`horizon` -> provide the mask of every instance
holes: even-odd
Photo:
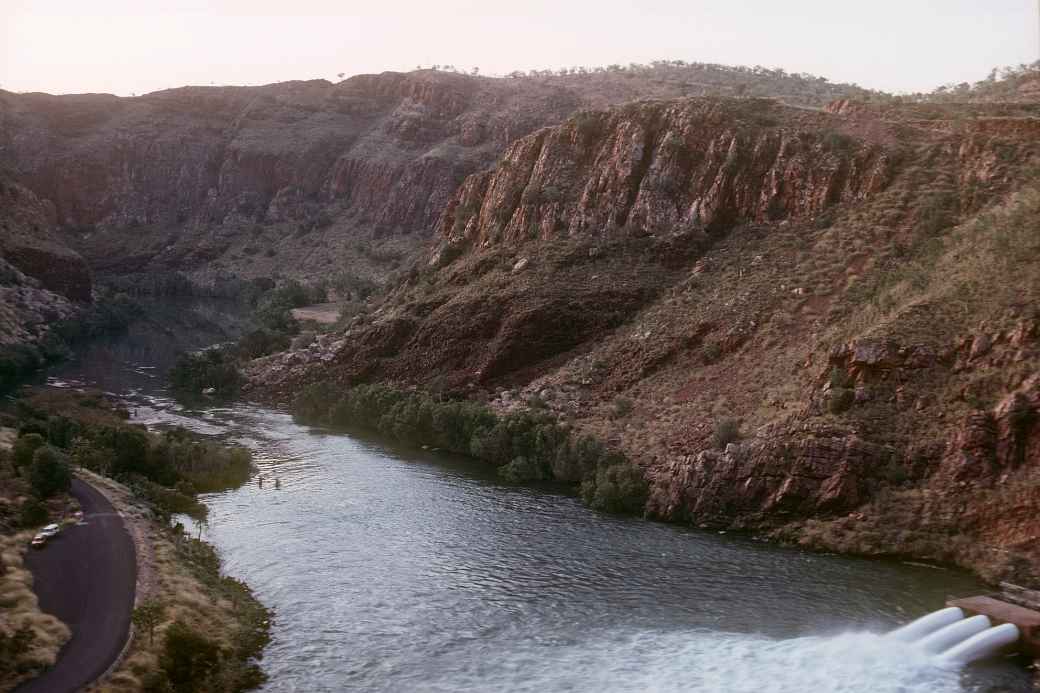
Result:
[[[520,15],[500,9],[497,3],[445,0],[435,8],[415,7],[406,0],[389,0],[374,10],[356,2],[334,3],[329,0],[299,0],[297,15],[282,15],[272,1],[225,0],[216,8],[197,0],[166,1],[159,10],[142,10],[126,0],[98,0],[88,11],[67,0],[46,4],[17,0],[0,9],[0,89],[19,93],[140,95],[185,86],[253,86],[322,79],[335,83],[354,76],[453,65],[468,74],[476,67],[483,77],[505,77],[512,71],[553,70],[670,60],[737,66],[778,68],[894,94],[931,91],[945,84],[982,81],[993,68],[1033,63],[1037,58],[1037,4],[1032,0],[996,0],[981,9],[969,0],[949,0],[938,14],[926,2],[910,3],[882,0],[868,11],[859,13],[818,0],[801,0],[796,11],[780,11],[764,0],[756,0],[733,7],[714,2],[681,3],[676,0],[661,0],[639,8],[621,0],[553,7],[547,0],[536,0]]]

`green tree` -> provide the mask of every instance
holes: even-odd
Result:
[[[70,456],[72,463],[80,467],[88,469],[104,475],[110,474],[115,458],[111,449],[95,445],[89,440],[79,436],[73,443],[70,452]]]
[[[35,451],[30,469],[30,484],[35,495],[40,498],[45,499],[59,492],[68,490],[71,483],[71,472],[66,456],[52,446],[44,446]]]
[[[135,608],[132,615],[132,620],[135,626],[148,632],[150,645],[154,643],[154,630],[162,621],[166,607],[159,601],[152,599],[144,602]]]
[[[19,437],[16,441],[13,448],[13,462],[16,470],[28,466],[32,463],[34,455],[37,450],[45,445],[46,441],[39,433],[29,433]]]
[[[20,509],[20,525],[27,528],[36,527],[43,525],[47,522],[49,515],[46,507],[36,499],[30,498],[23,503]]]

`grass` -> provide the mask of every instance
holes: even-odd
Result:
[[[24,554],[34,531],[25,531],[0,537],[0,564],[2,568],[0,581],[0,630],[9,635],[21,626],[29,625],[34,635],[32,646],[15,665],[23,672],[0,682],[0,691],[12,690],[19,681],[30,678],[44,668],[53,664],[56,660],[58,652],[71,635],[67,626],[55,617],[40,611],[37,598],[32,588],[32,575],[24,565]]]
[[[0,692],[11,690],[22,680],[30,678],[47,666],[53,664],[61,647],[71,636],[68,627],[55,617],[44,613],[39,609],[38,600],[32,588],[33,581],[31,573],[24,565],[24,557],[35,529],[16,530],[8,526],[0,536],[0,632],[9,636],[22,627],[28,626],[34,635],[29,650],[18,655],[15,662],[3,662],[7,667],[0,667]],[[27,483],[15,476],[8,458],[11,440],[10,429],[2,428],[0,432],[0,521],[4,519],[5,509],[18,507],[27,494]],[[13,670],[4,673],[5,668]],[[0,530],[5,528],[0,522]]]
[[[115,481],[84,471],[84,477],[107,497],[129,525],[137,547],[140,565],[137,604],[153,599],[164,605],[162,623],[155,628],[154,644],[145,635],[135,635],[124,659],[108,679],[95,688],[98,693],[127,693],[140,690],[145,679],[158,669],[164,633],[178,620],[216,642],[229,653],[240,652],[244,643],[266,644],[271,615],[242,584],[221,575],[218,560],[211,547],[159,522],[148,504],[133,495],[130,489]],[[234,662],[243,669],[237,672],[240,681],[259,676],[259,670],[245,671],[259,651],[250,651],[244,660]]]

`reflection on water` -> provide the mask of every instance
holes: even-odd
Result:
[[[1029,691],[1025,671],[1001,661],[966,673],[940,668],[934,660],[872,634],[941,606],[947,596],[982,589],[967,575],[920,566],[807,553],[746,539],[594,513],[557,489],[507,486],[481,465],[304,428],[282,413],[246,404],[187,411],[169,400],[147,366],[160,364],[131,357],[145,352],[128,348],[66,373],[127,395],[137,419],[155,426],[181,425],[252,447],[266,483],[204,497],[211,510],[206,536],[219,547],[228,572],[247,581],[276,613],[275,635],[264,661],[271,691],[808,691]]]

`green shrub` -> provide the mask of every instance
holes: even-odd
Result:
[[[837,131],[830,131],[824,136],[823,141],[824,147],[829,150],[839,152],[847,152],[855,147],[856,141],[848,135]]]
[[[47,360],[35,346],[16,344],[0,346],[0,392],[6,391],[16,385],[22,378],[43,366]]]
[[[71,483],[71,472],[68,462],[68,458],[56,448],[49,446],[45,446],[37,449],[34,453],[29,475],[30,483],[33,493],[41,499],[46,499],[57,493],[67,491]]]
[[[304,388],[293,407],[298,418],[306,422],[373,430],[403,442],[425,445],[469,456],[495,465],[503,478],[512,481],[554,479],[577,484],[586,483],[581,497],[595,507],[614,512],[639,512],[646,498],[646,485],[639,470],[617,453],[609,454],[601,443],[590,436],[575,436],[544,410],[527,410],[499,416],[479,403],[436,399],[425,393],[405,392],[381,385],[361,385],[341,390],[324,382]]]
[[[78,423],[64,416],[50,416],[47,421],[47,437],[49,443],[59,448],[66,449],[70,447],[73,441],[78,435],[80,428]]]
[[[211,687],[216,674],[220,667],[222,656],[221,648],[217,644],[194,631],[182,621],[177,621],[166,630],[163,650],[160,659],[160,666],[173,690],[179,693],[193,693],[204,690],[216,690]]]
[[[498,468],[498,473],[501,478],[514,483],[552,479],[552,469],[534,460],[521,456]]]
[[[19,513],[19,522],[22,527],[29,528],[38,527],[45,524],[50,516],[47,509],[42,503],[35,499],[29,499],[22,504]]]
[[[620,419],[629,415],[633,409],[633,404],[630,399],[622,397],[617,397],[612,404],[611,418],[616,419]]]
[[[178,479],[191,485],[192,492],[216,492],[238,487],[248,480],[253,468],[251,453],[244,448],[197,440],[184,429],[178,428],[166,432],[154,443],[148,454],[150,459],[148,472],[150,477],[168,486]]]
[[[839,387],[828,390],[825,398],[829,412],[836,415],[843,413],[852,407],[855,400],[855,395],[853,389]]]
[[[71,462],[75,465],[103,475],[111,474],[115,464],[115,455],[111,449],[97,445],[87,438],[79,437],[73,443],[69,453]]]
[[[193,354],[183,354],[177,361],[169,373],[170,382],[174,390],[184,394],[198,395],[203,394],[212,394],[217,397],[225,398],[234,396],[240,388],[242,379],[234,359],[223,349],[212,348]]]
[[[730,418],[724,418],[717,422],[713,432],[712,441],[715,448],[723,449],[730,443],[736,442],[742,438],[740,419]]]
[[[28,467],[32,463],[35,452],[46,444],[44,437],[38,433],[26,433],[18,438],[13,447],[13,463],[16,471],[24,467]]]
[[[829,374],[829,383],[832,388],[848,388],[852,386],[852,379],[846,371],[836,366],[833,366]]]
[[[593,475],[581,483],[581,495],[584,502],[594,509],[618,513],[640,513],[645,506],[648,494],[648,486],[640,469],[618,455],[612,455],[605,460]]]
[[[712,364],[719,360],[722,354],[722,349],[720,345],[714,342],[709,342],[702,347],[702,355],[703,361],[707,364]]]
[[[276,331],[262,326],[240,338],[237,344],[237,350],[239,357],[247,360],[257,358],[288,349],[291,343],[290,335]]]
[[[140,476],[128,478],[128,483],[137,495],[151,503],[163,515],[167,517],[176,514],[185,514],[197,520],[203,520],[208,514],[208,508],[191,495],[178,490],[166,487]]]

